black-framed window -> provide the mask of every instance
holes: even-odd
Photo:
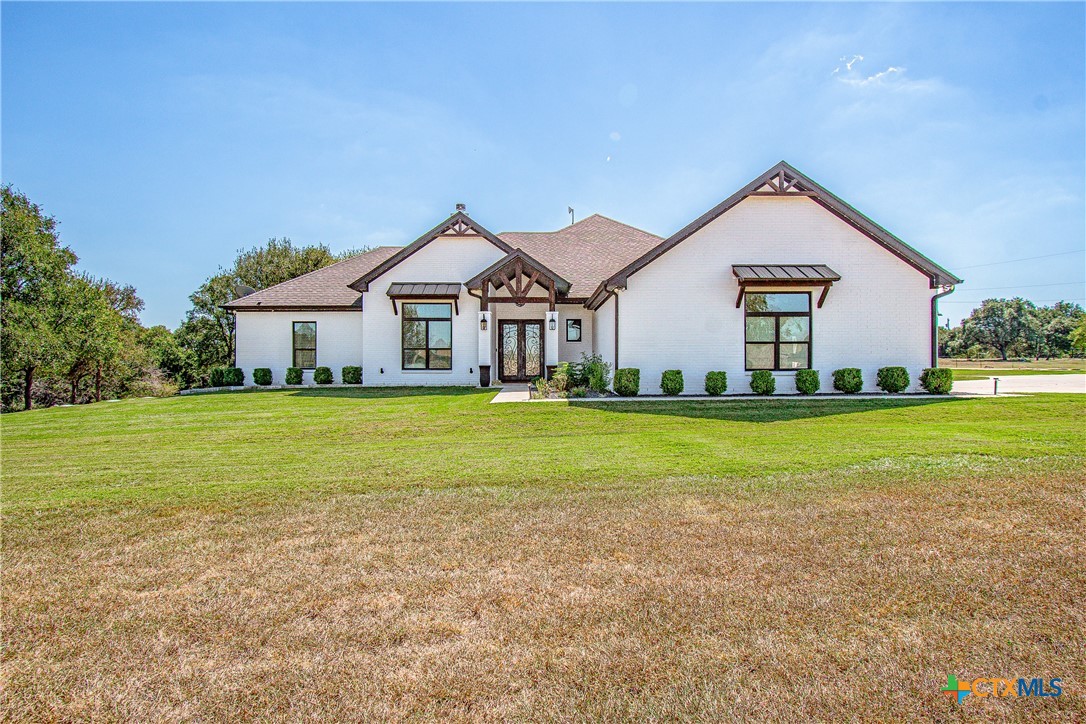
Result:
[[[407,370],[451,370],[452,305],[448,303],[403,303],[402,308],[402,369]]]
[[[567,342],[578,342],[582,341],[582,323],[580,319],[567,319],[566,328],[566,338]]]
[[[811,365],[811,297],[810,292],[796,293],[745,293],[745,370],[788,370],[809,369]]]
[[[304,369],[314,369],[316,365],[316,333],[317,325],[315,321],[294,321],[293,326],[292,340],[293,352],[293,366]]]

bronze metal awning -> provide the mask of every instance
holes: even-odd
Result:
[[[452,283],[412,282],[404,283],[392,283],[387,291],[387,295],[392,301],[394,313],[398,313],[397,304],[397,299],[444,300],[452,300],[458,316],[458,299],[460,294],[461,286],[460,282]]]
[[[817,302],[817,307],[821,308],[832,284],[841,279],[839,274],[824,264],[784,265],[746,264],[742,265],[733,265],[732,269],[739,286],[739,291],[736,301],[737,308],[741,305],[743,296],[747,288],[790,286],[808,287],[821,285],[822,291]]]

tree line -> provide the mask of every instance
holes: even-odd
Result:
[[[288,238],[272,238],[265,244],[239,252],[232,266],[211,276],[190,295],[191,307],[176,330],[160,325],[144,328],[138,316],[145,306],[134,287],[77,271],[78,256],[58,238],[57,221],[24,195],[6,184],[0,188],[0,404],[5,412],[63,403],[74,404],[134,396],[168,396],[186,388],[207,386],[211,368],[233,363],[233,316],[219,307],[238,296],[243,287],[262,289],[365,251],[361,248],[334,255],[325,245],[294,246]]]
[[[1021,298],[1007,299],[987,299],[957,327],[939,330],[939,357],[992,358],[1023,358],[1046,359],[1086,355],[1086,314],[1080,304],[1062,301],[1047,307],[1039,306]]]

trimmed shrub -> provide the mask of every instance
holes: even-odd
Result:
[[[240,386],[244,385],[245,374],[242,369],[234,367],[224,368],[224,384],[227,386]]]
[[[583,363],[569,363],[569,388],[580,387],[588,387],[588,377],[584,369]]]
[[[806,369],[797,371],[795,378],[795,384],[798,392],[807,395],[815,394],[820,388],[820,381],[818,372],[815,370]]]
[[[757,370],[752,373],[750,385],[751,389],[755,394],[762,395],[772,395],[775,391],[775,379],[772,373],[767,370]]]
[[[253,380],[256,385],[265,386],[272,384],[272,373],[270,368],[256,368],[253,372]]]
[[[948,368],[926,368],[922,372],[919,378],[920,385],[930,394],[948,394],[951,392],[953,383],[953,371]]]
[[[344,366],[341,370],[341,379],[344,384],[361,384],[362,380],[362,368],[359,366]]]
[[[555,390],[560,392],[569,390],[571,382],[571,366],[569,362],[559,362],[551,378],[551,383]]]
[[[581,369],[584,376],[590,389],[598,393],[602,393],[606,392],[610,384],[611,367],[608,363],[604,361],[601,355],[587,355],[582,353]]]
[[[910,379],[907,370],[903,367],[897,366],[881,367],[877,373],[877,386],[886,392],[891,393],[900,393],[909,387]]]
[[[291,385],[298,385],[302,384],[303,376],[303,371],[301,368],[293,367],[288,367],[286,371],[285,380],[286,384]]]
[[[662,375],[661,382],[661,387],[664,395],[677,395],[681,394],[684,388],[684,382],[681,370],[665,370]]]
[[[333,383],[333,376],[329,367],[323,366],[315,368],[314,375],[314,382],[321,385]]]
[[[209,377],[209,385],[212,387],[221,387],[225,385],[225,368],[221,367],[215,367],[210,370]]]
[[[723,394],[727,388],[727,381],[726,372],[722,371],[711,371],[706,374],[705,381],[705,390],[707,394],[715,396]]]
[[[862,377],[861,370],[857,368],[844,368],[833,371],[833,383],[834,389],[843,393],[850,394],[859,393],[862,389]]]
[[[620,368],[615,371],[614,380],[614,390],[618,395],[628,397],[637,396],[639,392],[640,372],[638,368]]]

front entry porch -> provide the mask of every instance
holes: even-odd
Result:
[[[544,322],[534,320],[513,320],[503,319],[499,321],[498,336],[498,379],[502,382],[524,382],[545,375],[544,356],[545,341],[543,332]]]

